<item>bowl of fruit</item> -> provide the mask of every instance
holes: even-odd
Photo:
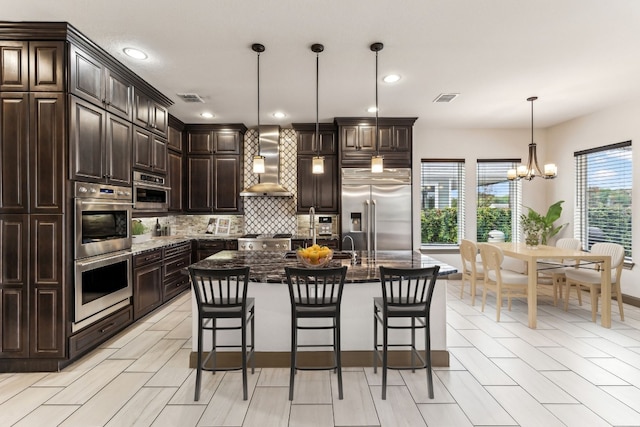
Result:
[[[297,258],[305,267],[314,268],[320,268],[326,266],[332,260],[333,250],[325,246],[315,244],[306,248],[301,248],[296,251]]]

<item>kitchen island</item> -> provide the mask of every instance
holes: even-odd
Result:
[[[258,366],[288,366],[290,346],[290,303],[284,266],[301,267],[296,258],[284,252],[248,251],[222,251],[194,264],[197,268],[229,268],[245,266],[251,267],[248,295],[255,298],[256,332],[256,358]],[[373,298],[381,295],[379,266],[402,268],[415,268],[440,265],[440,275],[444,276],[456,272],[456,268],[414,251],[378,251],[375,259],[367,257],[365,252],[357,254],[357,263],[353,264],[351,259],[332,259],[330,266],[348,266],[342,305],[342,339],[343,363],[347,366],[370,366],[372,362],[373,336]],[[431,338],[433,362],[435,366],[448,366],[449,360],[446,344],[446,278],[437,280],[431,308]],[[192,334],[193,338],[191,365],[196,366],[193,362],[197,346],[197,314],[195,298],[192,298],[193,310]],[[237,336],[219,336],[219,344],[238,343]],[[211,347],[211,336],[205,333],[204,348],[207,352]],[[300,338],[301,344],[305,343],[304,333]],[[418,339],[418,345],[424,345],[423,340]]]

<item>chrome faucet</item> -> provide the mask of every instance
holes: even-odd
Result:
[[[355,249],[354,241],[352,237],[349,235],[347,235],[343,238],[342,243],[346,242],[344,241],[348,239],[349,239],[351,243],[351,260],[352,264],[356,264],[357,260],[357,255]]]
[[[309,216],[310,216],[309,220],[310,232],[312,240],[312,245],[315,245],[317,241],[316,239],[315,220],[315,209],[312,205],[309,210]]]

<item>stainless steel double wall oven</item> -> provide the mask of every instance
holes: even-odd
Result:
[[[75,182],[74,187],[74,200],[75,210],[74,231],[75,239],[74,258],[75,282],[74,289],[75,299],[73,330],[78,330],[129,304],[129,300],[132,295],[132,285],[131,226],[133,198],[131,188],[99,184]]]

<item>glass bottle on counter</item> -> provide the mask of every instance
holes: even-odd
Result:
[[[158,218],[156,223],[155,230],[155,235],[157,236],[161,236],[162,232],[162,229],[159,223],[159,219]]]

